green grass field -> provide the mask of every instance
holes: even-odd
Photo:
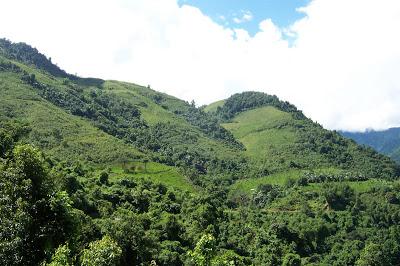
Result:
[[[140,162],[131,162],[129,163],[119,164],[115,164],[111,166],[110,181],[116,181],[124,177],[135,179],[141,178],[150,180],[156,183],[162,183],[168,187],[172,187],[193,193],[197,193],[199,189],[195,187],[174,167],[168,166],[154,162],[150,162],[145,165],[144,163]]]
[[[287,183],[289,179],[295,180],[301,177],[305,173],[309,171],[305,170],[290,170],[290,171],[274,174],[267,176],[259,178],[253,178],[240,180],[233,184],[230,189],[230,194],[244,193],[250,195],[256,190],[259,185],[266,184],[276,185],[283,186]],[[364,181],[343,181],[351,187],[357,192],[361,193],[369,190],[373,187],[379,187],[394,184],[393,182],[379,179],[371,179]],[[324,183],[311,183],[306,186],[300,188],[305,191],[319,191]],[[322,169],[316,169],[315,172],[323,173],[328,174],[333,174],[337,173],[342,170],[331,168],[324,168]]]
[[[241,113],[234,118],[231,123],[222,124],[225,128],[232,132],[232,134],[244,144],[246,148],[246,154],[250,157],[261,159],[271,157],[276,150],[285,150],[296,141],[296,135],[289,127],[285,127],[285,125],[293,121],[291,114],[280,111],[273,107],[263,107]]]
[[[206,106],[205,105],[204,111],[207,112],[214,112],[216,111],[218,107],[223,106],[225,102],[225,100],[221,100],[210,104]]]
[[[134,159],[141,156],[141,153],[131,146],[126,144],[122,141],[105,133],[91,125],[89,121],[71,114],[49,103],[36,95],[32,89],[15,76],[8,73],[0,73],[0,114],[4,114],[0,119],[16,119],[29,125],[31,130],[27,140],[52,155],[65,160],[76,161],[82,160],[90,163],[100,163]]]

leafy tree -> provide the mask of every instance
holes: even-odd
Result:
[[[102,184],[108,184],[109,174],[107,172],[103,171],[102,171],[99,176],[99,182]]]
[[[72,266],[73,264],[73,262],[71,256],[71,252],[67,245],[63,245],[58,247],[53,255],[50,263],[44,265],[47,266]]]
[[[6,264],[21,265],[34,265],[41,261],[45,255],[46,247],[51,243],[56,244],[66,240],[69,221],[67,214],[68,210],[61,207],[62,198],[68,197],[65,194],[57,194],[53,195],[53,187],[49,179],[42,154],[36,149],[29,145],[16,145],[10,156],[8,163],[0,168],[0,193],[2,196],[0,199],[0,218],[2,222],[0,225],[0,260]]]
[[[287,253],[289,254],[286,254],[283,260],[282,266],[300,266],[301,264],[301,259],[299,255],[297,254]]]
[[[118,265],[121,257],[122,251],[118,245],[110,236],[105,236],[100,240],[90,243],[88,248],[83,251],[81,266],[109,266]]]
[[[215,256],[216,248],[215,238],[210,234],[207,234],[202,236],[200,240],[197,243],[193,251],[189,251],[188,254],[189,260],[192,265],[201,266],[210,266],[212,262],[213,257]]]
[[[377,244],[372,243],[368,243],[365,247],[363,251],[361,253],[360,258],[356,261],[356,265],[359,266],[375,266],[386,265],[385,261],[386,261],[385,255],[383,252],[381,247]]]
[[[343,184],[326,184],[328,185],[324,185],[324,189],[323,194],[329,207],[339,210],[344,210],[349,203],[353,201],[355,197],[354,191],[350,186]]]

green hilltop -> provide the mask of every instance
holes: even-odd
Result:
[[[52,63],[50,59],[29,45],[0,39],[0,196],[0,261],[5,265],[396,265],[400,257],[400,182],[400,167],[391,159],[323,127],[308,118],[292,104],[282,101],[276,96],[252,91],[235,94],[227,99],[199,108],[195,105],[144,86],[126,82],[79,77],[67,73]]]

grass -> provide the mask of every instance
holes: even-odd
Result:
[[[210,104],[206,106],[205,105],[204,111],[207,112],[216,112],[216,111],[218,107],[222,107],[224,105],[225,101],[226,100],[221,100]]]
[[[392,184],[393,184],[393,182],[379,179],[369,179],[371,180],[363,181],[347,181],[341,182],[348,185],[356,191],[356,192],[361,193],[367,192],[371,189],[375,187],[375,188],[382,187]],[[322,183],[312,183],[314,184],[310,184],[302,188],[306,191],[320,191],[323,185]],[[338,183],[336,182],[331,182],[334,183]]]
[[[288,150],[296,141],[296,133],[289,127],[284,127],[293,121],[291,114],[283,112],[273,107],[269,106],[255,109],[241,113],[234,118],[231,123],[222,124],[226,129],[232,132],[232,134],[244,144],[246,148],[246,154],[250,157],[261,159],[271,157],[273,156],[276,150]]]
[[[94,127],[89,120],[74,115],[52,104],[38,95],[32,87],[22,82],[19,75],[11,72],[0,72],[0,119],[13,119],[23,121],[31,127],[31,131],[25,141],[38,146],[48,154],[62,160],[86,163],[99,166],[114,165],[119,162],[136,160],[144,155],[132,146]],[[201,147],[209,153],[217,152],[222,158],[235,157],[237,153],[219,142],[207,137],[198,129],[176,115],[169,108],[179,109],[185,102],[171,96],[163,95],[163,104],[157,104],[152,98],[159,93],[148,88],[129,83],[114,81],[107,81],[102,85],[105,92],[114,94],[139,107],[143,118],[150,125],[169,122],[184,132],[193,132],[199,138],[193,145],[197,147]],[[193,186],[176,169],[165,165],[150,163],[148,173],[141,172],[131,175],[136,178],[146,178],[189,191],[194,191]],[[39,82],[52,86],[64,88],[63,79],[54,77],[38,69],[17,62],[13,62],[29,73],[33,73]],[[119,171],[114,167],[115,175]],[[0,58],[5,61],[11,60]],[[164,104],[170,106],[165,108]]]
[[[124,164],[115,164],[111,166],[110,181],[116,181],[124,177],[135,179],[141,178],[150,180],[156,183],[162,183],[168,187],[172,187],[193,193],[197,193],[198,189],[191,184],[183,175],[178,172],[177,168],[169,166],[154,162],[150,162],[146,164],[139,162],[131,162]],[[128,171],[124,169],[133,169]]]
[[[253,178],[240,180],[233,184],[230,188],[230,194],[238,194],[243,193],[249,195],[260,185],[267,184],[283,186],[287,183],[290,178],[295,180],[301,177],[306,172],[309,170],[289,170],[289,171],[278,173],[259,178]],[[343,181],[351,187],[357,192],[361,193],[369,190],[373,187],[378,187],[383,186],[394,183],[389,181],[378,179],[371,179],[364,181]],[[300,188],[305,191],[320,191],[324,183],[311,183],[306,186]],[[342,170],[334,168],[322,168],[320,169],[315,169],[314,172],[329,174],[335,174]]]
[[[184,119],[175,114],[172,110],[185,110],[185,102],[181,100],[171,96],[157,92],[149,88],[130,83],[115,81],[107,81],[103,84],[103,88],[109,93],[114,94],[139,107],[143,119],[150,125],[154,125],[158,123],[169,123],[181,133],[189,132],[196,136],[196,141],[193,143],[185,142],[187,143],[174,143],[173,139],[170,140],[173,145],[184,145],[191,146],[195,149],[201,148],[205,151],[211,154],[215,154],[220,158],[232,158],[243,155],[241,152],[228,147],[221,142],[208,137],[198,128],[190,124]],[[157,95],[162,95],[163,100],[158,104],[152,99]]]
[[[120,161],[123,159],[133,159],[141,156],[141,153],[131,146],[126,144],[122,141],[105,133],[91,125],[89,121],[72,115],[42,99],[28,86],[22,82],[16,75],[8,73],[0,73],[0,114],[1,119],[16,119],[28,124],[32,128],[27,141],[41,148],[48,153],[60,159],[75,161],[83,161],[91,163],[100,163],[116,161]]]
[[[240,180],[236,182],[232,185],[230,189],[231,193],[236,193],[240,192],[250,195],[259,185],[264,184],[280,185],[282,186],[286,183],[288,179],[296,179],[300,177],[306,171],[302,170],[291,170],[291,171],[279,173],[259,178],[252,178]]]
[[[171,112],[163,108],[152,100],[151,97],[154,93],[150,89],[134,84],[116,81],[106,81],[102,86],[110,93],[112,93],[139,107],[142,116],[147,123],[153,125],[159,122],[169,122],[181,124],[185,124],[187,122],[177,117]]]

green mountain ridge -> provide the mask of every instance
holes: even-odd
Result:
[[[400,257],[400,182],[400,167],[391,159],[323,127],[310,120],[292,104],[282,101],[276,96],[252,91],[235,94],[229,98],[201,108],[177,98],[140,85],[119,81],[77,77],[66,73],[29,45],[0,39],[0,195],[0,261],[5,265],[381,265],[395,265]]]

